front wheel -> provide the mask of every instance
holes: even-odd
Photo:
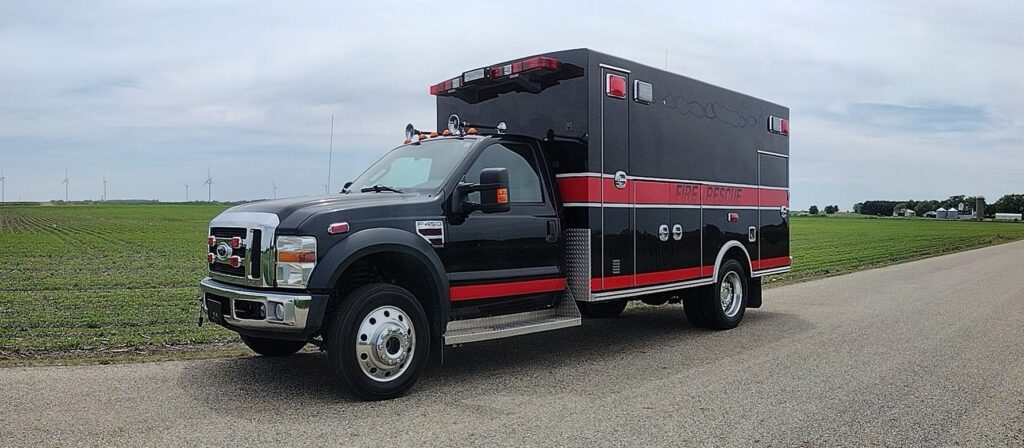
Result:
[[[242,335],[241,338],[244,344],[258,354],[269,357],[278,357],[291,355],[297,352],[306,345],[305,341],[282,340],[254,337]]]
[[[398,286],[387,284],[370,284],[356,289],[344,300],[335,316],[328,338],[328,359],[329,371],[350,391],[365,400],[380,400],[394,398],[407,392],[416,382],[429,358],[431,338],[426,315],[421,305],[409,291]]]
[[[741,264],[735,260],[728,260],[721,265],[719,278],[713,285],[704,287],[684,298],[684,310],[688,319],[693,325],[704,328],[719,330],[724,330],[736,327],[743,318],[746,306],[748,283],[745,272]]]

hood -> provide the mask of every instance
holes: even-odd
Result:
[[[280,221],[279,230],[298,229],[303,222],[316,215],[329,214],[341,211],[359,211],[358,215],[374,215],[374,210],[386,207],[390,208],[400,205],[424,204],[437,200],[437,196],[417,193],[369,192],[365,193],[353,192],[353,193],[314,197],[302,197],[263,201],[245,204],[230,208],[224,213],[241,212],[258,212],[273,213],[277,215]],[[346,216],[355,217],[350,213]]]

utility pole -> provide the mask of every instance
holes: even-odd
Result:
[[[0,167],[0,203],[5,203],[5,181],[6,177],[5,177],[2,164]]]
[[[331,176],[333,157],[333,140],[334,118],[334,114],[332,114],[331,117],[330,145],[329,148],[329,161],[327,183],[325,186],[325,195],[329,195],[330,193]]]
[[[273,199],[277,200],[277,191],[276,182],[272,182],[273,194]]]
[[[189,186],[187,182],[184,184],[185,190],[185,202],[188,202],[189,200]]]
[[[107,199],[107,181],[104,175],[103,182],[103,193],[102,200],[104,203]]]

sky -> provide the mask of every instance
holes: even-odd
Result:
[[[956,194],[983,195],[992,202],[1003,194],[1024,191],[1024,2],[889,1],[872,3],[837,1],[748,2],[717,1],[571,2],[180,2],[17,2],[0,0],[0,156],[7,200],[62,200],[67,168],[70,200],[100,199],[106,178],[108,199],[184,200],[187,182],[190,200],[207,199],[206,170],[213,169],[212,199],[230,201],[273,197],[282,197],[322,194],[327,182],[334,114],[333,157],[330,188],[333,192],[402,140],[405,123],[433,127],[435,103],[428,86],[473,68],[543,52],[586,47],[681,74],[787,106],[791,112],[791,199],[794,210],[834,203],[844,210],[867,199],[940,199]]]

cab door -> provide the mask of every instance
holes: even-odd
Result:
[[[444,249],[438,251],[449,275],[453,310],[465,305],[478,306],[499,303],[503,299],[520,300],[526,304],[521,307],[505,304],[504,308],[512,312],[551,305],[565,289],[565,279],[560,266],[559,220],[556,215],[548,171],[539,148],[529,143],[513,141],[500,141],[485,147],[465,173],[465,182],[477,183],[484,168],[507,168],[509,177],[510,212],[488,214],[478,211],[472,212],[461,222],[454,220],[449,227],[449,236]],[[479,193],[468,195],[468,202],[479,202]],[[482,314],[502,314],[499,310]]]

